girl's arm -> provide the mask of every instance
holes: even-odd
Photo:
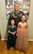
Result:
[[[28,22],[26,26],[26,32],[28,38],[29,33],[28,26]]]
[[[20,22],[19,21],[16,33],[16,36],[18,36],[18,28],[22,27],[20,26]]]
[[[17,31],[13,32],[16,33],[16,32]]]
[[[26,29],[28,29],[28,22],[26,25]]]
[[[21,28],[21,22],[18,23],[18,28]]]
[[[9,30],[8,31],[8,32],[8,33],[12,34],[14,33]]]
[[[10,30],[8,30],[8,33],[10,33]]]

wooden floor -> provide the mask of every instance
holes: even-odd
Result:
[[[1,41],[0,39],[0,54],[33,54],[33,42],[29,42],[29,48],[27,52],[28,53],[25,53],[21,51],[15,50],[13,49],[7,50],[6,42],[5,41]]]

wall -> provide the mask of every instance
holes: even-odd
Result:
[[[33,6],[32,8],[33,4],[33,0],[31,0],[30,7],[30,12],[28,24],[29,28],[29,38],[32,42],[33,40]]]
[[[6,14],[5,4],[5,0],[1,1],[3,0],[0,0],[0,25],[1,37],[3,40],[5,38],[5,34],[7,25]]]
[[[3,0],[0,0],[0,27],[1,35],[1,39],[4,39],[5,37],[7,25],[7,21],[8,22],[6,18],[6,13],[5,4],[5,0],[1,1]],[[33,4],[33,0],[31,0],[30,9],[30,13],[28,22],[29,32],[29,39],[32,40],[33,40],[33,6],[32,8]]]

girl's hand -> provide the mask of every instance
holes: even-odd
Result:
[[[14,33],[9,30],[9,31],[7,32],[12,34]]]
[[[13,32],[10,33],[13,34]]]
[[[15,35],[14,31],[13,33],[12,31],[11,34]]]
[[[15,35],[14,31],[13,34],[14,35]]]
[[[15,35],[16,32],[17,31],[13,32]]]

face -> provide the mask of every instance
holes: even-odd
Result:
[[[26,20],[26,16],[24,14],[21,19],[23,22]]]
[[[20,4],[15,4],[14,7],[17,12],[20,8]]]
[[[15,21],[13,20],[11,20],[11,25],[14,25],[15,23]]]

